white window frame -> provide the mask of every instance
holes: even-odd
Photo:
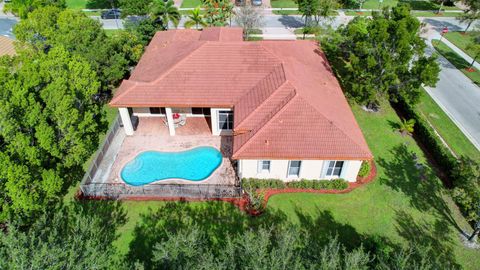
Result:
[[[257,173],[260,174],[266,173],[270,173],[271,169],[271,161],[269,160],[258,160],[257,167]],[[265,169],[264,166],[266,164],[268,164],[268,169]]]
[[[299,178],[300,176],[302,165],[302,161],[300,160],[292,160],[288,162],[287,174],[287,178]],[[292,163],[293,162],[297,162],[297,161],[299,162],[298,171],[298,172],[296,175],[292,174],[291,176],[290,171]]]
[[[346,161],[342,160],[330,160],[326,162],[326,165],[324,178],[330,179],[339,178],[341,177],[344,172],[346,163]],[[342,162],[342,165],[338,174],[333,174],[337,165],[338,162]],[[333,161],[333,166],[332,166],[330,174],[328,172],[330,168],[330,165]]]
[[[217,113],[217,117],[218,121],[217,123],[217,127],[220,132],[225,131],[232,131],[233,129],[234,122],[233,115],[233,111],[225,110],[219,110]],[[221,122],[220,117],[221,113],[222,115],[226,115],[227,119],[226,124],[227,122],[227,129],[225,129],[221,126]],[[232,116],[231,127],[229,124],[228,118],[231,114],[231,118]]]

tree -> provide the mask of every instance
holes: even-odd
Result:
[[[415,119],[411,119],[407,120],[403,118],[400,124],[398,130],[403,134],[401,135],[411,134],[413,133],[415,124]]]
[[[132,15],[143,16],[148,14],[149,13],[149,9],[152,2],[152,0],[119,0],[119,7],[121,8],[122,12],[122,17],[127,17],[125,16]]]
[[[14,270],[29,269],[41,270],[46,269],[116,269],[116,251],[112,242],[117,238],[115,234],[115,228],[126,222],[123,211],[110,202],[102,202],[103,205],[92,207],[87,204],[83,206],[77,205],[59,206],[43,214],[28,229],[15,223],[9,225],[7,233],[0,231],[0,269],[10,269]]]
[[[475,241],[478,236],[480,233],[480,201],[478,201],[477,204],[477,217],[475,222],[474,223],[474,230],[470,236],[469,236],[468,240],[471,241]]]
[[[10,12],[23,19],[27,18],[28,14],[38,8],[48,6],[54,6],[62,9],[66,8],[66,4],[65,0],[13,0],[10,2],[5,4],[4,9],[5,11]]]
[[[459,206],[468,221],[476,221],[480,218],[478,210],[478,204],[480,201],[480,164],[467,157],[461,157],[458,162],[457,166],[453,167],[451,179],[453,179],[455,188],[453,189],[452,196],[455,201]]]
[[[253,29],[258,28],[262,26],[264,17],[263,14],[263,10],[259,8],[254,7],[250,5],[241,6],[237,11],[235,18],[236,23],[243,28],[244,35],[244,39],[248,40],[249,36]]]
[[[340,81],[345,89],[347,96],[357,102],[370,108],[377,108],[383,98],[395,101],[400,97],[413,104],[418,101],[422,85],[434,86],[438,79],[439,67],[435,56],[425,56],[426,43],[419,36],[420,22],[410,14],[410,7],[401,4],[389,11],[385,9],[382,14],[375,12],[372,19],[357,17],[346,26],[339,29],[336,34],[323,39],[322,46],[334,68]]]
[[[462,2],[467,8],[465,9],[463,14],[456,18],[461,22],[463,23],[467,23],[467,28],[463,31],[466,33],[470,27],[475,21],[480,19],[480,2],[476,0],[462,0]]]
[[[113,39],[108,37],[102,29],[101,24],[97,21],[87,17],[81,12],[69,10],[62,10],[58,8],[50,6],[38,9],[30,13],[28,19],[22,20],[15,26],[14,31],[16,38],[25,46],[31,47],[34,50],[42,50],[46,51],[51,48],[61,46],[70,52],[87,60],[91,66],[96,72],[100,80],[102,91],[108,94],[120,81],[128,72],[132,63],[128,60],[132,56],[125,54],[126,50],[118,51],[118,47]]]
[[[189,15],[188,16],[189,20],[185,22],[184,27],[187,28],[191,28],[194,24],[196,27],[196,29],[200,29],[199,26],[205,27],[207,25],[203,18],[203,16],[199,7],[197,7],[192,10],[189,11]]]
[[[339,7],[339,3],[335,0],[319,0],[319,5],[316,17],[317,25],[320,19],[320,18],[324,18],[325,20],[329,20],[333,19],[332,15]]]
[[[150,17],[155,21],[161,21],[165,29],[168,29],[169,22],[172,22],[175,27],[177,27],[180,20],[181,16],[178,10],[173,1],[174,0],[169,0],[165,2],[164,0],[153,0],[150,6]]]
[[[140,43],[144,46],[148,45],[148,44],[153,37],[157,31],[161,31],[165,30],[165,29],[162,23],[158,21],[156,21],[149,17],[144,18],[136,21],[128,21],[124,24],[126,31],[131,33],[135,35],[138,39]]]
[[[226,26],[229,20],[231,25],[231,18],[233,14],[233,5],[231,1],[227,0],[202,0],[202,4],[205,12],[204,17],[206,22],[208,26]]]
[[[86,60],[69,52],[61,46],[56,46],[47,52],[26,50],[20,50],[15,58],[3,59],[0,66],[0,140],[2,144],[0,148],[0,191],[1,213],[0,220],[5,220],[15,216],[28,218],[42,210],[53,201],[73,182],[83,174],[83,164],[98,147],[98,134],[105,130],[104,115],[101,102],[96,99],[100,91],[100,82],[95,72]]]
[[[298,0],[297,3],[299,12],[303,15],[301,16],[304,17],[305,21],[304,20],[305,27],[307,27],[311,26],[311,17],[317,15],[319,12],[319,0]]]
[[[469,68],[472,68],[475,63],[475,62],[479,55],[480,57],[480,37],[476,37],[474,42],[469,44],[466,49],[471,52],[473,53],[473,59],[471,63]]]

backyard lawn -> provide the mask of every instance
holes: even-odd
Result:
[[[461,131],[429,95],[425,90],[423,93],[420,102],[417,106],[417,108],[422,115],[434,126],[437,131],[446,142],[452,150],[454,152],[459,156],[464,155],[474,159],[480,162],[480,152],[476,148]]]
[[[467,34],[464,34],[464,32],[453,31],[455,32],[450,32],[445,35],[445,38],[471,57],[474,58],[475,56],[473,52],[467,49],[468,45],[473,43],[474,42],[474,38],[475,36],[480,34],[479,32],[467,32]]]
[[[471,70],[467,70],[471,65],[459,55],[442,42],[440,44],[438,40],[433,40],[432,43],[436,50],[443,56],[459,70],[472,80],[472,81],[478,85],[480,85],[480,71],[474,68]]]
[[[296,224],[319,237],[338,235],[338,240],[348,247],[355,247],[361,242],[367,245],[373,239],[381,239],[391,247],[398,245],[413,245],[432,246],[431,255],[445,261],[449,261],[462,266],[466,269],[480,269],[480,250],[465,249],[459,242],[459,230],[471,230],[456,208],[439,180],[427,165],[422,181],[413,161],[415,154],[422,163],[426,163],[424,154],[411,137],[401,135],[393,128],[400,120],[388,104],[382,104],[381,113],[366,113],[357,106],[353,106],[353,110],[376,160],[378,175],[375,181],[348,194],[336,195],[299,193],[276,195],[271,197],[265,214],[257,218],[250,218],[229,203],[215,202],[181,203],[163,202],[122,202],[126,217],[126,222],[118,225],[116,229],[119,237],[115,243],[120,257],[126,256],[130,260],[146,261],[149,257],[153,246],[165,226],[180,228],[194,223],[220,243],[226,234],[233,234],[259,225],[268,226],[274,224]]]

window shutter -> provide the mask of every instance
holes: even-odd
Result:
[[[323,160],[323,162],[320,174],[320,179],[324,179],[326,178],[326,174],[330,161],[328,160]]]
[[[341,178],[345,179],[348,169],[349,162],[348,161],[344,161],[342,169],[340,176],[340,178]]]

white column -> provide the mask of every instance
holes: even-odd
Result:
[[[169,132],[171,136],[174,136],[175,134],[175,128],[173,119],[172,110],[171,108],[166,107],[165,109],[167,121],[168,123]]]
[[[126,135],[130,136],[133,135],[134,132],[132,122],[131,123],[131,118],[129,113],[128,108],[119,108],[119,111],[120,115],[123,125],[124,130]]]

